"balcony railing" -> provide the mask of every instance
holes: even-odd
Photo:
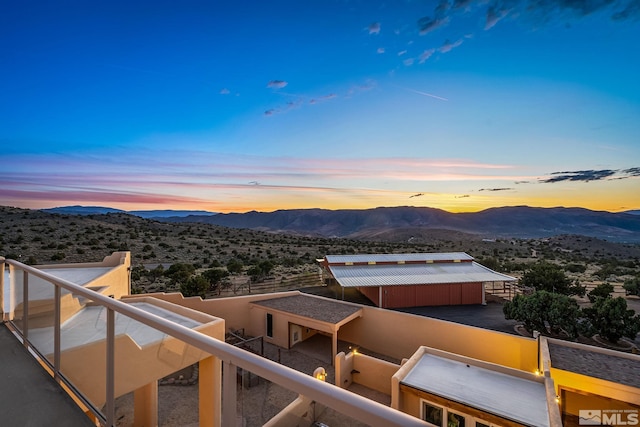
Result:
[[[221,382],[221,416],[211,421],[215,425],[229,426],[236,425],[237,413],[237,376],[233,374],[240,368],[281,386],[318,404],[323,405],[362,423],[374,426],[426,426],[424,422],[414,417],[345,390],[255,354],[246,351],[176,323],[55,276],[13,260],[0,257],[0,306],[2,310],[3,320],[9,321],[20,335],[25,346],[38,356],[41,361],[49,366],[55,379],[66,386],[95,416],[102,425],[115,426],[115,402],[116,396],[115,371],[121,367],[116,365],[116,334],[115,319],[117,314],[134,320],[163,333],[218,359],[222,362],[224,375]],[[63,358],[61,328],[61,296],[63,292],[91,302],[92,306],[101,307],[105,312],[106,332],[104,338],[106,345],[104,357],[105,363],[104,372],[93,370],[92,375],[104,375],[105,393],[105,404],[99,408],[69,378],[69,373],[60,367]],[[30,330],[41,333],[42,329],[35,329],[29,324],[30,318],[43,322],[29,312],[43,311],[41,304],[34,304],[29,292],[41,292],[43,289],[32,289],[29,278],[38,278],[38,288],[44,287],[53,300],[52,319],[48,319],[53,336],[46,338],[53,341],[53,352],[41,352],[41,336],[30,337]],[[5,269],[9,266],[9,273],[11,294],[22,292],[22,311],[19,319],[11,320],[5,310]],[[18,284],[19,290],[11,289],[14,284]]]

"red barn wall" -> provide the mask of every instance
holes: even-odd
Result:
[[[481,304],[483,300],[482,296],[483,290],[482,283],[455,283],[450,284],[409,285],[405,286],[388,286],[383,288],[383,296],[381,304],[378,300],[378,288],[365,288],[360,288],[361,292],[380,307],[387,308],[400,308],[420,306],[458,305],[477,304]],[[369,292],[375,291],[376,295],[374,296],[364,292],[365,289],[372,289]]]
[[[379,294],[379,287],[359,287],[358,289],[360,292],[362,294],[370,300],[377,306],[380,307]]]

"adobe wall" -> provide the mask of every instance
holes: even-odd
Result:
[[[537,370],[537,343],[535,339],[527,338],[415,315],[371,307],[363,307],[363,316],[341,327],[338,339],[353,343],[373,351],[400,359],[411,357],[420,346],[426,346],[501,365],[531,372]]]
[[[339,330],[339,339],[353,343],[367,349],[399,359],[410,358],[420,346],[427,346],[502,365],[531,372],[537,370],[537,341],[533,339],[420,316],[356,304],[363,309],[363,316],[344,325]],[[179,293],[167,294],[161,293],[148,295],[201,311],[211,315],[225,319],[227,330],[235,330],[244,328],[246,333],[253,336],[265,335],[265,310],[252,308],[249,302],[286,296],[299,295],[297,291],[272,294],[265,294],[203,300],[199,297],[185,298]],[[288,348],[288,319],[283,316],[274,316],[274,338],[271,342],[284,348]]]
[[[153,293],[144,295],[167,301],[212,315],[224,319],[226,324],[226,331],[232,331],[244,328],[247,335],[258,336],[264,334],[265,324],[264,313],[261,309],[259,314],[252,309],[251,302],[280,297],[299,295],[299,291],[291,291],[272,294],[261,294],[233,297],[206,299],[204,300],[199,297],[190,297],[186,298],[180,293]],[[283,335],[288,337],[288,328]]]

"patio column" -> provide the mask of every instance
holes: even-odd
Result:
[[[139,388],[134,391],[134,420],[133,425],[136,427],[158,426],[158,389],[157,380],[150,383]]]
[[[213,356],[205,358],[199,362],[199,374],[198,378],[199,396],[199,426],[205,426],[220,427],[222,418],[222,364],[220,359]]]
[[[338,353],[338,333],[339,327],[334,327],[333,330],[334,328],[332,335],[332,347],[331,362],[331,366],[334,366],[335,362],[335,358]]]
[[[222,412],[222,424],[225,426],[231,426],[236,425],[237,421],[236,416],[237,392],[237,366],[230,362],[225,361],[223,368],[223,402],[224,408]]]

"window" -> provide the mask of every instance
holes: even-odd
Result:
[[[452,412],[448,409],[447,420],[447,427],[465,427],[465,423],[466,417],[463,415]]]
[[[273,338],[273,315],[267,312],[266,317],[266,336],[270,338]]]
[[[442,408],[426,402],[423,402],[422,412],[422,419],[430,423],[439,427],[442,427],[443,415],[444,410]]]
[[[469,427],[501,427],[497,425],[472,416],[457,412],[445,407],[439,406],[431,402],[421,399],[422,406],[421,409],[421,418],[432,425],[439,427],[467,427],[467,421]]]

